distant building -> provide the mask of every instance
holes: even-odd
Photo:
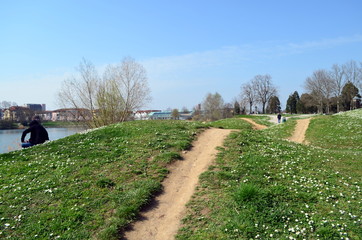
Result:
[[[194,115],[194,111],[190,112],[180,112],[179,115],[179,119],[182,120],[190,120],[192,119]]]
[[[149,119],[152,120],[167,120],[172,119],[172,112],[168,111],[164,111],[162,112],[153,112],[149,114]]]
[[[37,114],[38,115],[41,117],[41,120],[46,121],[50,121],[52,120],[53,112],[54,111],[43,111]]]
[[[35,112],[39,112],[46,111],[46,105],[44,104],[26,104],[26,107]]]
[[[3,119],[6,120],[19,122],[23,121],[27,121],[31,120],[32,116],[32,112],[29,108],[25,107],[17,106],[13,106],[9,108],[4,110],[3,115]]]
[[[159,112],[163,112],[160,110],[139,110],[135,112],[133,117],[134,117],[135,120],[148,120],[151,113]]]
[[[352,99],[352,104],[353,102],[352,106],[352,109],[356,109],[361,108],[361,102],[362,98],[358,95],[356,96]]]
[[[152,120],[168,120],[173,119],[172,112],[170,111],[164,111],[162,112],[154,112],[149,114],[149,119]],[[193,112],[179,112],[178,120],[191,120],[193,116]]]
[[[52,111],[52,115],[51,120],[54,121],[82,121],[90,119],[91,114],[89,110],[85,109],[71,108],[63,108],[65,109],[60,109]]]

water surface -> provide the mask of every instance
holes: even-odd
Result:
[[[24,129],[11,129],[9,130],[0,130],[0,154],[12,151],[21,149],[21,136]],[[83,130],[85,130],[81,128],[45,128],[48,132],[49,138],[50,140],[54,140],[58,139],[74,134]],[[30,138],[30,133],[26,135],[26,140]]]

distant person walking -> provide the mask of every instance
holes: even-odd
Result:
[[[282,116],[280,112],[277,116],[278,122],[279,124],[281,121]]]
[[[35,145],[44,143],[45,141],[49,140],[48,133],[44,127],[40,124],[40,120],[39,116],[35,116],[29,125],[29,128],[23,131],[21,138],[22,146],[24,148],[30,147]],[[25,138],[28,133],[31,133],[29,141],[25,141]]]

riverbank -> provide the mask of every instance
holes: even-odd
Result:
[[[7,129],[3,130],[0,130],[0,154],[3,153],[7,153],[13,151],[22,149],[21,148],[21,141],[20,143],[22,133],[25,129]],[[49,128],[47,127],[48,134],[51,141],[53,141],[79,132],[84,131],[84,128],[78,127],[65,127],[67,128],[55,127],[56,128],[51,127]],[[30,134],[28,134],[26,139],[30,138]]]
[[[46,121],[42,122],[42,125],[47,128],[79,128],[77,127],[85,128],[85,126],[83,123],[79,122],[74,122],[56,121]],[[24,129],[28,127],[29,126],[25,126],[20,123],[18,123],[10,121],[0,120],[0,130],[19,129]]]

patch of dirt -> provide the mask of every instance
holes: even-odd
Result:
[[[251,119],[247,118],[241,118],[241,119],[246,121],[252,124],[253,125],[253,129],[258,130],[262,130],[266,128],[267,128],[267,126],[259,124],[255,122]]]
[[[170,173],[163,183],[164,192],[156,198],[152,206],[146,211],[141,213],[140,220],[136,222],[130,227],[130,231],[125,233],[123,239],[132,240],[164,240],[173,239],[179,228],[186,209],[185,205],[190,199],[193,194],[199,178],[199,175],[207,169],[214,160],[218,151],[216,149],[217,146],[222,146],[224,139],[229,135],[232,130],[220,129],[211,128],[203,132],[194,143],[191,150],[183,154],[183,159],[174,163],[170,168]]]
[[[305,118],[307,119],[303,119],[297,120],[297,124],[293,134],[289,139],[289,140],[294,142],[307,144],[307,142],[305,140],[305,135],[306,131],[308,128],[310,122],[310,118]]]

